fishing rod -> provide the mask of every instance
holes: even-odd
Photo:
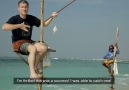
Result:
[[[64,9],[75,1],[77,0],[73,0],[70,2],[59,10],[56,12],[58,13],[62,11]],[[45,20],[45,22],[51,18],[53,17],[51,15],[49,18]]]

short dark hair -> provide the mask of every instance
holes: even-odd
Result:
[[[29,5],[28,1],[24,0],[20,0],[18,3],[18,7],[20,3],[26,3],[29,7]]]

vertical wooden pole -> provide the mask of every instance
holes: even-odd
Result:
[[[40,36],[40,42],[43,42],[43,38],[44,34],[43,36],[44,32],[44,0],[41,0],[41,9],[40,13],[41,17],[40,16],[41,21],[41,25]]]
[[[115,45],[114,52],[114,56],[113,60],[114,60],[112,67],[112,78],[111,76],[112,80],[111,88],[114,89],[115,79],[115,75],[119,73],[117,71],[117,73],[114,71],[116,67],[114,66],[115,64],[116,63],[117,65],[116,60],[115,62],[116,58],[116,52],[117,50]],[[117,26],[116,36],[116,40],[115,44],[118,44],[118,42],[119,30]]]
[[[41,25],[40,36],[40,43],[43,43],[43,40],[44,36],[43,38],[44,34],[44,0],[41,0],[41,6],[40,4],[41,8],[41,12],[40,10],[41,19],[40,17],[41,21]],[[42,60],[39,65],[40,66],[39,71],[39,76],[41,77],[43,77],[43,60]],[[38,90],[42,90],[42,83],[39,83],[38,86]],[[43,79],[44,78],[42,78],[42,79]]]

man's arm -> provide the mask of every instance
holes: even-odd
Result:
[[[109,56],[107,52],[105,56],[103,56],[103,59],[109,59]]]
[[[21,27],[20,24],[10,24],[6,23],[2,26],[2,30],[14,30]]]
[[[103,59],[113,60],[111,59],[113,59],[113,55],[112,54],[111,56],[109,51],[104,57],[103,55]]]
[[[103,59],[109,59],[109,57],[108,56],[104,56]]]
[[[57,12],[53,12],[51,16],[51,18],[50,18],[46,21],[44,22],[44,26],[48,26],[51,22],[58,14]]]
[[[29,25],[25,25],[24,22],[20,24],[10,24],[6,23],[2,26],[2,30],[14,30],[19,28],[25,31],[29,31],[26,29],[31,27]]]

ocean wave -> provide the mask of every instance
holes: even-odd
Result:
[[[46,87],[58,88],[60,86],[54,85],[47,85]]]
[[[52,60],[76,60],[89,61],[89,60],[92,61],[104,61],[104,59],[100,58],[101,59],[96,59],[84,58],[59,58],[55,57],[57,58],[52,58]],[[117,59],[117,62],[122,62],[129,63],[129,60],[127,60]]]
[[[89,90],[91,89],[87,89],[82,87],[81,90]]]
[[[96,59],[98,58],[78,58],[80,57],[74,58],[62,58],[54,57],[56,58],[52,58],[52,60],[76,60],[89,61],[104,61],[104,59],[102,58]],[[17,57],[0,57],[0,60],[4,61],[3,60],[9,61],[7,60],[11,61],[9,60],[13,61],[21,58]],[[128,63],[129,63],[129,60],[119,59],[117,59],[117,62]],[[25,57],[23,58],[27,59],[27,57]],[[20,61],[21,61],[21,60],[20,59]]]
[[[116,81],[117,84],[124,85],[126,86],[129,85],[128,81],[129,79],[129,78],[117,78]],[[122,74],[122,76],[123,76],[123,75]]]
[[[129,74],[119,74],[119,76],[127,76],[128,78]]]
[[[85,59],[79,58],[52,58],[52,60],[91,60],[96,61],[94,60],[100,61],[105,59],[93,59],[83,58]]]
[[[22,85],[20,85],[10,90],[36,90],[37,88],[37,87],[33,85],[32,87],[32,85],[30,86],[26,85],[28,86],[24,85],[26,86]]]

